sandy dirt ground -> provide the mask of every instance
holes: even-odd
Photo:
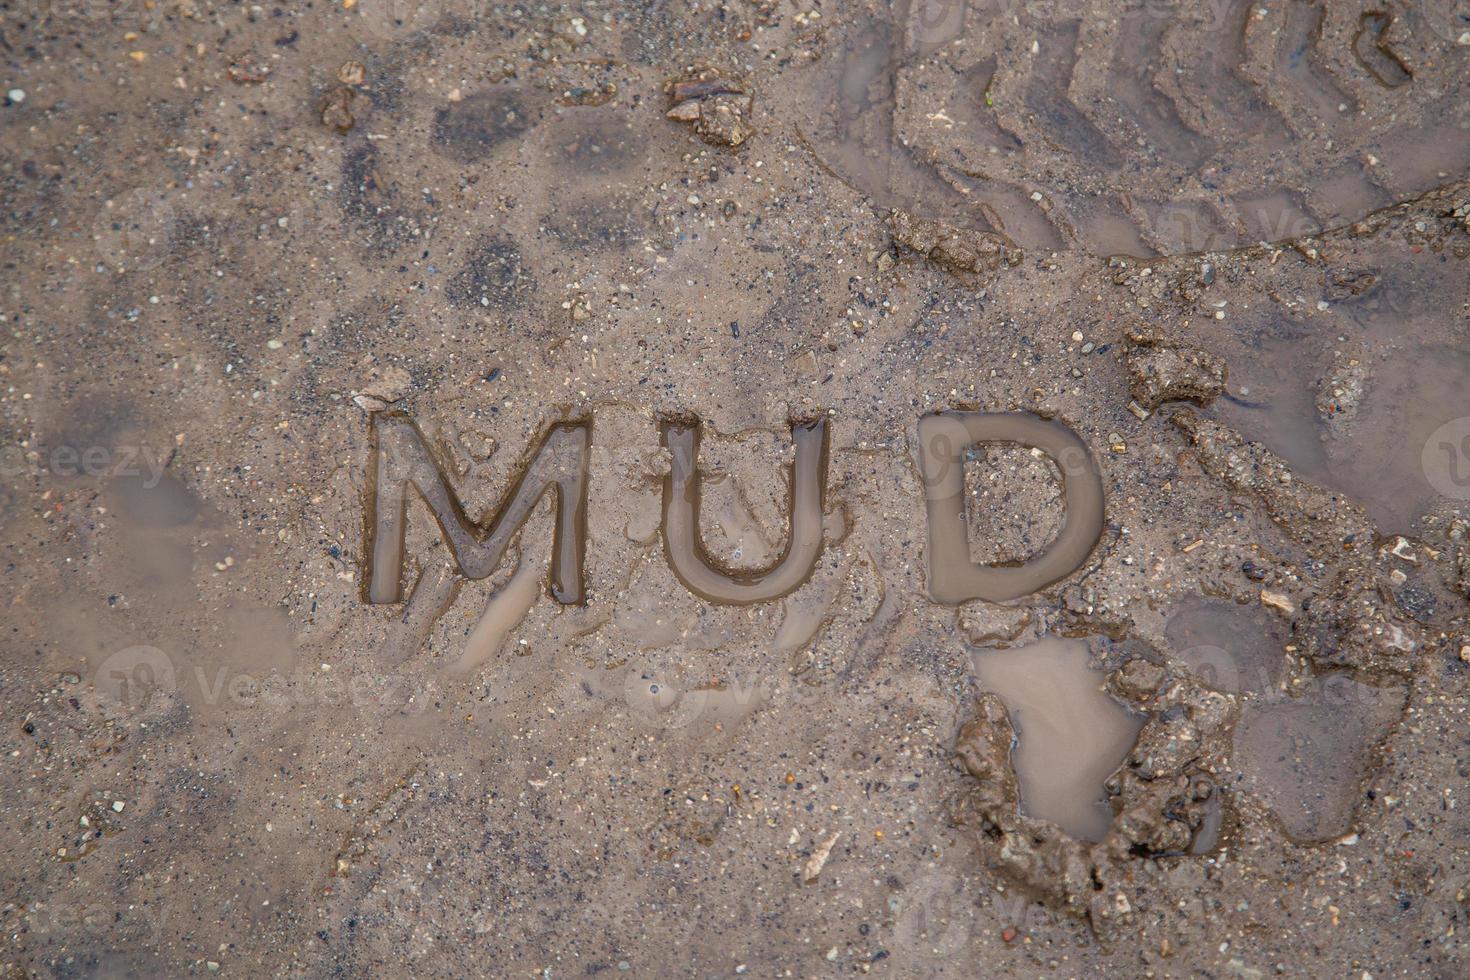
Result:
[[[365,0],[273,5],[181,0],[0,3],[0,650],[0,963],[4,977],[453,976],[1462,977],[1470,973],[1470,607],[1470,10],[1463,3],[1272,0],[525,3]],[[933,440],[963,413],[988,413],[1005,438],[944,444],[960,471],[936,483]],[[1025,594],[987,593],[985,568]]]

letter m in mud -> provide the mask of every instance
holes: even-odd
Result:
[[[470,579],[484,579],[500,565],[511,541],[547,492],[555,492],[556,518],[551,566],[551,597],[564,604],[580,603],[585,595],[583,578],[591,422],[584,420],[556,424],[544,433],[521,468],[519,476],[489,521],[473,522],[466,515],[460,500],[418,427],[402,413],[383,413],[372,416],[372,455],[367,505],[367,567],[365,594],[370,603],[392,603],[401,600],[409,489],[415,490],[430,510],[461,574]]]

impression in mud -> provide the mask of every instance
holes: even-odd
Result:
[[[1008,651],[987,651],[974,655],[973,663],[979,684],[1003,699],[1017,733],[1013,757],[1021,788],[1021,806],[1033,815],[1055,823],[1073,837],[1096,842],[1104,837],[1115,816],[1104,785],[1131,748],[1143,721],[1103,691],[1103,675],[1087,666],[1090,655],[1085,642],[1052,638]]]

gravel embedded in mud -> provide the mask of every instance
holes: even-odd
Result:
[[[894,974],[1081,975],[1465,975],[1470,555],[1470,125],[1464,15],[1444,2],[1378,11],[1303,2],[1061,7],[926,3],[517,6],[363,1],[307,9],[27,3],[0,16],[4,272],[0,280],[0,537],[5,549],[0,905],[5,975],[440,973],[714,975]],[[1007,603],[935,603],[918,422],[933,412],[1027,413],[1077,433],[1106,499],[1099,540],[1078,570]],[[1114,819],[1096,842],[1071,836],[1027,807],[1013,744],[1026,727],[971,669],[977,655],[1083,639],[1102,706],[1142,720],[1138,737],[1103,787]],[[401,602],[371,602],[381,434],[403,415],[422,433],[421,484],[443,480],[441,520],[489,525],[549,433],[591,428],[559,485],[587,484],[585,514],[538,503],[498,564],[466,575],[419,497],[406,497]],[[794,425],[823,426],[820,520],[797,529],[818,559],[784,598],[735,605],[699,598],[669,564],[662,498],[682,470],[662,432],[699,420],[697,557],[709,574],[751,583],[788,555]],[[1014,569],[1066,528],[1062,460],[1010,443],[956,449],[970,558]],[[556,602],[570,556],[585,538],[584,604]]]

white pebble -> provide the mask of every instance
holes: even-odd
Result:
[[[22,89],[18,88],[14,88],[7,91],[7,96],[12,103],[18,104],[24,101],[26,97],[26,92]]]

